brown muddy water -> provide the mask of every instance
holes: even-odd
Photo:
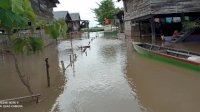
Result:
[[[93,40],[89,39],[79,40],[73,41],[74,53],[78,54],[77,60],[74,65],[66,70],[66,84],[63,92],[57,100],[56,107],[59,112],[129,112],[133,111],[137,112],[141,112],[141,108],[136,95],[126,77],[126,68],[127,56],[126,43],[127,42],[111,38],[105,38],[98,34],[99,36],[98,38]],[[69,65],[69,52],[67,53],[65,49],[69,47],[71,42],[66,41],[61,43],[58,47],[59,51],[59,59],[64,61],[65,65]],[[90,41],[91,48],[86,50],[86,53],[82,53],[77,50],[77,46],[81,46],[88,45],[89,41]],[[91,34],[91,37],[96,37],[97,34]]]
[[[92,39],[74,40],[73,43],[74,53],[78,55],[77,59],[74,64],[65,71],[66,82],[63,93],[58,98],[51,111],[66,112],[195,112],[200,111],[199,107],[200,105],[200,90],[198,86],[200,83],[200,73],[192,70],[183,68],[167,63],[162,62],[139,55],[134,51],[130,42],[104,37],[100,35],[97,39],[91,40]],[[66,52],[65,48],[69,48],[70,44],[70,41],[64,41],[58,46],[59,52],[59,61],[63,60],[66,67],[69,63],[69,52]],[[199,52],[199,43],[187,43],[171,45],[167,43],[160,44],[171,47],[191,50]],[[87,45],[91,41],[91,48],[86,50],[86,53],[80,53],[77,46]],[[90,36],[95,37],[96,33]]]
[[[71,50],[71,44],[69,40],[61,41],[56,48],[56,46],[48,47],[47,54],[43,53],[39,55],[32,56],[28,58],[23,57],[19,58],[23,63],[21,68],[32,68],[28,71],[24,70],[25,73],[37,74],[30,77],[33,77],[31,82],[33,86],[34,91],[43,93],[43,101],[38,104],[27,102],[23,104],[25,109],[19,111],[22,112],[102,112],[200,112],[200,91],[199,87],[200,83],[200,74],[199,72],[162,62],[137,54],[134,50],[130,42],[122,40],[115,39],[115,37],[104,37],[102,33],[91,33],[89,39],[86,34],[82,34],[83,39],[76,39],[72,41],[73,50]],[[28,94],[26,90],[21,84],[17,77],[13,75],[15,71],[7,68],[13,67],[13,62],[8,56],[5,61],[0,64],[0,99],[19,96]],[[54,87],[50,90],[46,88],[46,72],[44,71],[45,67],[43,61],[47,55],[51,60],[50,68],[54,68],[52,78]],[[157,43],[160,45],[200,52],[200,43],[185,43],[177,44],[161,43]],[[66,68],[70,62],[70,55],[76,54],[77,58],[72,65],[64,70],[60,62],[63,61]],[[90,42],[90,47],[85,52],[81,52],[79,47],[88,45]],[[62,93],[59,95],[62,85],[62,79],[64,79],[64,85]],[[9,112],[14,110],[7,111],[0,109],[0,112]],[[60,75],[59,71],[64,74],[64,78]],[[37,62],[40,66],[35,66]]]
[[[200,90],[198,85],[200,84],[200,72],[195,71],[188,69],[183,68],[169,63],[166,63],[156,60],[143,56],[139,55],[135,52],[131,46],[128,46],[128,53],[127,76],[130,81],[131,79],[135,88],[138,98],[140,102],[145,108],[145,112],[199,112],[200,110],[199,105],[200,107],[200,100],[199,93],[200,95]],[[167,46],[181,49],[185,49],[193,51],[200,52],[200,43],[184,43],[180,44],[175,44],[173,45],[167,44]]]
[[[18,107],[21,107],[19,108],[4,107],[0,107],[0,112],[48,112],[51,108],[55,101],[57,97],[61,92],[61,88],[64,82],[63,78],[64,78],[60,71],[60,69],[58,63],[58,54],[57,50],[56,45],[52,44],[54,45],[49,45],[48,47],[44,48],[42,52],[27,56],[25,55],[18,55],[17,58],[19,63],[19,67],[21,71],[22,74],[29,77],[30,81],[30,85],[34,94],[41,94],[40,101],[38,104],[30,98],[22,100],[14,100],[19,102]],[[18,76],[16,70],[14,66],[14,61],[12,56],[10,55],[3,55],[5,56],[0,55],[0,100],[8,99],[12,98],[25,96],[30,95],[25,86],[23,85]],[[51,80],[51,86],[49,89],[47,86],[47,81],[46,70],[45,61],[44,61],[47,56],[49,59],[49,63],[50,67],[49,69]],[[0,106],[4,106],[1,104],[0,102]]]

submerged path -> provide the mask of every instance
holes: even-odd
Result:
[[[62,95],[58,98],[59,110],[62,112],[130,112],[132,111],[137,112],[141,112],[141,110],[137,99],[136,94],[132,89],[129,82],[126,78],[126,70],[127,54],[126,43],[123,41],[110,38],[98,37],[100,38],[94,39],[91,43],[91,48],[86,50],[87,54],[83,53],[81,54],[79,50],[73,50],[78,56],[77,60],[72,67],[66,70],[66,83],[64,91]],[[60,53],[60,60],[64,60],[66,66],[69,62],[69,54],[67,54],[63,48],[67,48],[69,42],[65,41],[59,45]],[[76,46],[86,45],[90,39],[86,39],[84,40],[77,40],[73,41],[73,45],[75,49],[76,49]]]
[[[73,40],[73,53],[77,54],[77,59],[74,64],[65,71],[66,82],[63,93],[58,97],[56,104],[57,109],[61,112],[180,112],[199,111],[200,100],[199,97],[200,91],[197,86],[200,85],[200,73],[195,71],[189,70],[172,65],[147,58],[139,55],[133,50],[131,45],[125,41],[104,37],[98,33],[99,37],[91,41],[92,38],[80,40]],[[63,41],[58,45],[59,57],[59,61],[63,60],[66,67],[69,63],[69,56],[72,52],[65,50],[71,46],[70,41]],[[89,41],[91,47],[82,54],[78,48],[78,46],[88,45]],[[93,33],[90,37],[94,37],[98,34]]]

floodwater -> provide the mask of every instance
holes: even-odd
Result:
[[[195,112],[200,111],[199,107],[200,105],[200,96],[199,98],[200,91],[199,87],[200,83],[200,73],[192,70],[183,68],[167,63],[162,62],[139,55],[134,51],[130,43],[125,41],[112,38],[103,37],[101,34],[93,33],[88,40],[87,38],[80,40],[73,40],[73,52],[69,51],[70,45],[70,41],[62,41],[58,47],[59,51],[59,61],[64,61],[65,68],[70,63],[69,55],[72,53],[79,55],[73,65],[69,67],[64,71],[65,73],[66,81],[63,93],[58,98],[52,109],[60,112]],[[189,49],[199,52],[199,43],[190,43],[192,44],[187,44],[167,45],[171,47]],[[88,45],[90,41],[90,48],[83,53],[81,53],[78,47]],[[91,38],[96,37],[97,34],[99,36],[92,41]]]
[[[60,112],[134,112],[141,112],[141,108],[136,95],[135,91],[132,89],[130,84],[126,77],[126,70],[127,54],[126,43],[123,41],[111,38],[105,38],[101,36],[101,34],[97,34],[93,33],[95,34],[91,34],[91,38],[100,35],[96,38],[92,42],[91,39],[77,40],[73,41],[74,51],[78,56],[77,59],[72,67],[67,68],[66,73],[66,84],[63,92],[60,96],[57,101],[57,107]],[[59,61],[63,60],[66,66],[69,64],[69,52],[66,52],[65,48],[69,48],[70,44],[70,41],[65,41],[58,46],[60,55],[59,56]],[[86,53],[81,53],[80,50],[77,50],[77,46],[81,46],[88,45],[90,40],[90,49],[86,49]]]
[[[184,68],[168,63],[163,62],[143,56],[140,55],[135,52],[131,46],[129,46],[128,49],[127,73],[127,77],[132,80],[133,83],[136,88],[138,98],[141,103],[146,109],[147,112],[199,112],[200,110],[199,105],[200,107],[200,100],[199,93],[200,95],[200,90],[198,85],[200,84],[200,72]],[[200,43],[184,43],[180,44],[168,45],[169,47],[173,47],[175,48],[191,50],[193,51],[200,52]]]
[[[19,102],[25,107],[17,109],[4,109],[0,108],[0,112],[49,112],[47,111],[56,112],[200,112],[200,91],[199,87],[200,83],[200,72],[195,71],[177,66],[172,64],[163,62],[140,55],[135,52],[130,42],[117,39],[114,37],[104,37],[102,33],[90,33],[89,38],[87,34],[83,34],[81,39],[77,38],[72,41],[73,51],[71,48],[71,44],[70,40],[61,41],[57,46],[53,45],[45,48],[43,52],[28,56],[18,56],[19,65],[22,73],[30,77],[30,84],[35,94],[39,93],[42,95],[38,104],[30,100]],[[16,73],[12,57],[8,55],[0,55],[0,100],[16,97],[29,95],[26,89],[20,81]],[[159,43],[160,45],[165,46],[195,51],[200,53],[200,43],[183,43],[179,44]],[[44,60],[47,56],[49,58],[51,82],[51,87],[47,88],[46,75],[46,70]],[[70,66],[70,54],[73,61],[72,55],[76,55],[77,57],[73,64]],[[81,52],[80,47],[90,45],[84,52]],[[61,62],[62,60],[66,69],[63,69]],[[64,79],[64,85],[62,93],[59,92],[62,90],[63,83],[62,79]],[[63,73],[64,77],[59,73],[59,72]]]
[[[58,63],[58,55],[55,43],[43,49],[43,51],[34,54],[26,55],[19,55],[17,56],[19,68],[21,72],[25,77],[25,78],[27,82],[29,78],[29,81],[31,88],[35,95],[36,94],[41,94],[41,95],[40,99],[39,97],[40,103],[36,104],[37,103],[30,98],[29,98],[22,100],[18,100],[20,108],[13,108],[9,107],[5,108],[1,107],[2,106],[0,103],[0,112],[48,112],[55,101],[57,97],[61,92],[62,89],[59,88],[64,84],[63,77],[63,75],[61,75]],[[0,100],[9,99],[13,98],[26,96],[30,95],[30,94],[20,80],[17,74],[16,70],[14,66],[14,61],[12,56],[8,54],[3,54],[5,55],[0,54]],[[49,69],[51,86],[49,89],[47,86],[47,79],[45,62],[45,58],[48,58],[50,67]]]

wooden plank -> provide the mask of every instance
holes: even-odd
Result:
[[[2,100],[0,100],[0,102],[5,102],[9,101],[20,100],[28,98],[36,98],[36,103],[40,102],[38,100],[38,98],[42,95],[40,94],[34,94],[36,95],[32,95],[20,97],[8,99]]]

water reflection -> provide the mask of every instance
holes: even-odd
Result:
[[[23,105],[23,108],[1,108],[0,106],[0,112],[41,112],[41,110],[45,112],[49,111],[49,108],[53,105],[56,98],[60,93],[60,87],[62,86],[63,82],[61,78],[63,78],[59,71],[58,60],[58,55],[55,43],[44,48],[42,52],[38,52],[34,54],[26,55],[17,55],[18,62],[19,68],[21,72],[24,76],[29,78],[30,86],[34,94],[41,94],[40,101],[41,99],[41,103],[35,104],[35,103],[31,98],[27,99],[19,100],[19,105]],[[26,96],[30,95],[26,88],[22,83],[17,74],[16,69],[14,65],[15,64],[13,58],[10,54],[6,53],[2,55],[0,52],[0,100],[9,99],[13,98]],[[46,70],[45,61],[43,60],[45,60],[48,56],[49,60],[50,69],[49,67],[50,76],[51,86],[49,89],[47,86],[47,81]],[[3,57],[3,59],[1,59],[1,54]]]
[[[200,90],[198,86],[196,86],[200,84],[200,76],[198,71],[195,71],[177,66],[170,63],[167,63],[157,60],[145,56],[139,55],[139,54],[135,52],[131,46],[129,46],[127,54],[128,55],[127,72],[127,77],[128,77],[133,80],[134,84],[133,89],[135,85],[137,88],[137,96],[139,97],[140,101],[145,108],[147,108],[148,112],[198,112],[199,110],[199,106],[200,102],[199,98]],[[193,51],[199,51],[199,43],[182,43],[180,44],[174,44],[169,47],[172,47],[182,49],[187,49]]]
[[[122,41],[118,40],[110,39],[109,40],[102,37],[94,40],[91,43],[91,48],[87,50],[87,56],[82,54],[79,50],[73,50],[78,56],[77,61],[73,64],[76,66],[68,68],[65,75],[67,80],[66,83],[63,94],[59,97],[57,101],[60,112],[141,112],[141,109],[138,103],[136,94],[131,88],[126,78],[126,59],[127,61],[126,54],[127,52],[126,47],[126,43]],[[59,47],[59,59],[64,61],[65,65],[69,64],[69,60],[68,55],[65,50],[69,45],[68,41],[60,43]],[[73,41],[73,46],[79,46],[88,44],[89,39],[83,39],[85,40]],[[97,34],[93,34],[89,37],[95,36]],[[72,72],[74,68],[75,72]]]

